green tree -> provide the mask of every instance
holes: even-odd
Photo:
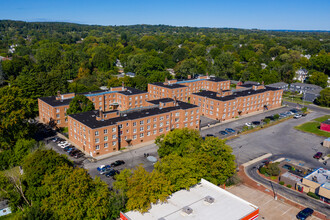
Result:
[[[179,78],[187,78],[188,75],[194,76],[193,75],[197,74],[197,64],[195,60],[193,59],[186,59],[188,60],[183,60],[183,61],[178,63],[174,69],[176,73],[176,77]]]
[[[316,70],[320,72],[322,72],[330,76],[330,54],[318,54],[320,55],[311,57],[310,61],[311,63],[311,67]]]
[[[330,88],[328,88],[330,87],[326,88],[322,90],[321,89],[320,95],[315,101],[316,104],[322,106],[326,107],[330,107]]]
[[[314,71],[311,75],[308,80],[309,83],[317,85],[322,87],[323,88],[327,87],[328,83],[327,80],[328,82],[328,75],[327,75],[322,72],[320,72]]]
[[[186,128],[182,129],[175,129],[165,135],[158,136],[155,140],[156,145],[159,147],[158,152],[159,157],[163,157],[170,154],[176,154],[180,156],[185,155],[183,154],[195,152],[199,145],[200,145],[201,141],[200,135],[198,131]]]
[[[67,110],[67,114],[74,114],[94,110],[94,106],[93,102],[89,100],[86,96],[82,95],[76,95],[72,100],[69,105],[69,107]]]
[[[28,137],[33,131],[33,126],[29,124],[27,120],[34,117],[34,113],[33,109],[34,101],[28,98],[24,98],[23,94],[19,88],[15,87],[7,87],[0,88],[0,143],[0,149],[8,149],[14,145],[15,141],[21,138]]]

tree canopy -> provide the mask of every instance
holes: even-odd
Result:
[[[66,113],[69,114],[73,114],[90,111],[94,110],[94,106],[93,102],[86,97],[87,96],[81,95],[76,95],[71,101],[68,108]]]

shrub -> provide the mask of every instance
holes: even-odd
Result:
[[[273,180],[275,180],[279,177],[275,176],[271,176],[272,181]]]
[[[282,181],[279,182],[280,185],[284,185],[284,182]]]
[[[265,174],[266,172],[266,168],[265,167],[261,167],[259,170],[259,171],[261,174]]]
[[[271,120],[269,118],[265,118],[264,120],[263,118],[263,122],[266,124],[268,124]]]
[[[316,199],[320,199],[320,197],[314,193],[312,192],[308,192],[307,195],[311,197]]]
[[[270,175],[271,176],[278,176],[280,173],[280,168],[278,166],[279,163],[272,163],[268,164],[268,165],[266,169],[266,173]]]
[[[289,184],[285,186],[289,187],[287,188],[289,188],[293,187]]]
[[[276,114],[272,117],[274,117],[274,120],[278,120],[280,116],[278,115],[280,114]]]

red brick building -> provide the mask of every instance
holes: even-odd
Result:
[[[251,88],[246,87],[242,90],[238,90],[234,91],[226,90],[218,92],[206,91],[191,94],[191,103],[200,106],[201,110],[201,115],[214,119],[222,121],[237,117],[243,115],[248,114],[252,112],[261,111],[281,106],[283,90],[269,87],[265,87],[264,85],[252,85]]]
[[[201,76],[196,79],[191,79],[188,76],[188,80],[184,80],[180,81],[176,80],[165,80],[165,82],[152,83],[148,84],[148,91],[150,95],[150,99],[171,98],[186,102],[189,102],[191,94],[204,90],[219,92],[223,90],[230,90],[230,81],[228,80],[218,78],[214,77],[205,76]]]
[[[115,87],[105,91],[104,90],[85,93],[81,93],[80,95],[84,95],[91,100],[94,104],[95,108],[103,111],[116,110],[114,109],[123,110],[132,109],[137,108],[148,105],[146,102],[148,100],[149,96],[148,92],[139,90],[134,88],[126,87]],[[43,97],[38,99],[39,112],[39,117],[41,122],[46,123],[53,121],[57,127],[68,127],[66,111],[69,107],[71,100],[75,97],[75,93],[62,94],[58,93],[57,96]]]
[[[322,122],[320,126],[320,130],[321,130],[325,131],[330,132],[330,119],[327,120]]]
[[[167,98],[164,99],[149,101],[148,106],[137,109],[122,111],[115,110],[105,111],[98,110],[70,115],[68,117],[69,138],[72,143],[86,153],[94,157],[103,155],[117,151],[121,148],[154,140],[158,136],[166,133],[175,128],[188,128],[199,129],[199,107],[191,104]]]

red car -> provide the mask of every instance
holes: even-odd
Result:
[[[318,159],[320,159],[322,157],[323,153],[321,152],[317,152],[313,157],[313,158]]]

